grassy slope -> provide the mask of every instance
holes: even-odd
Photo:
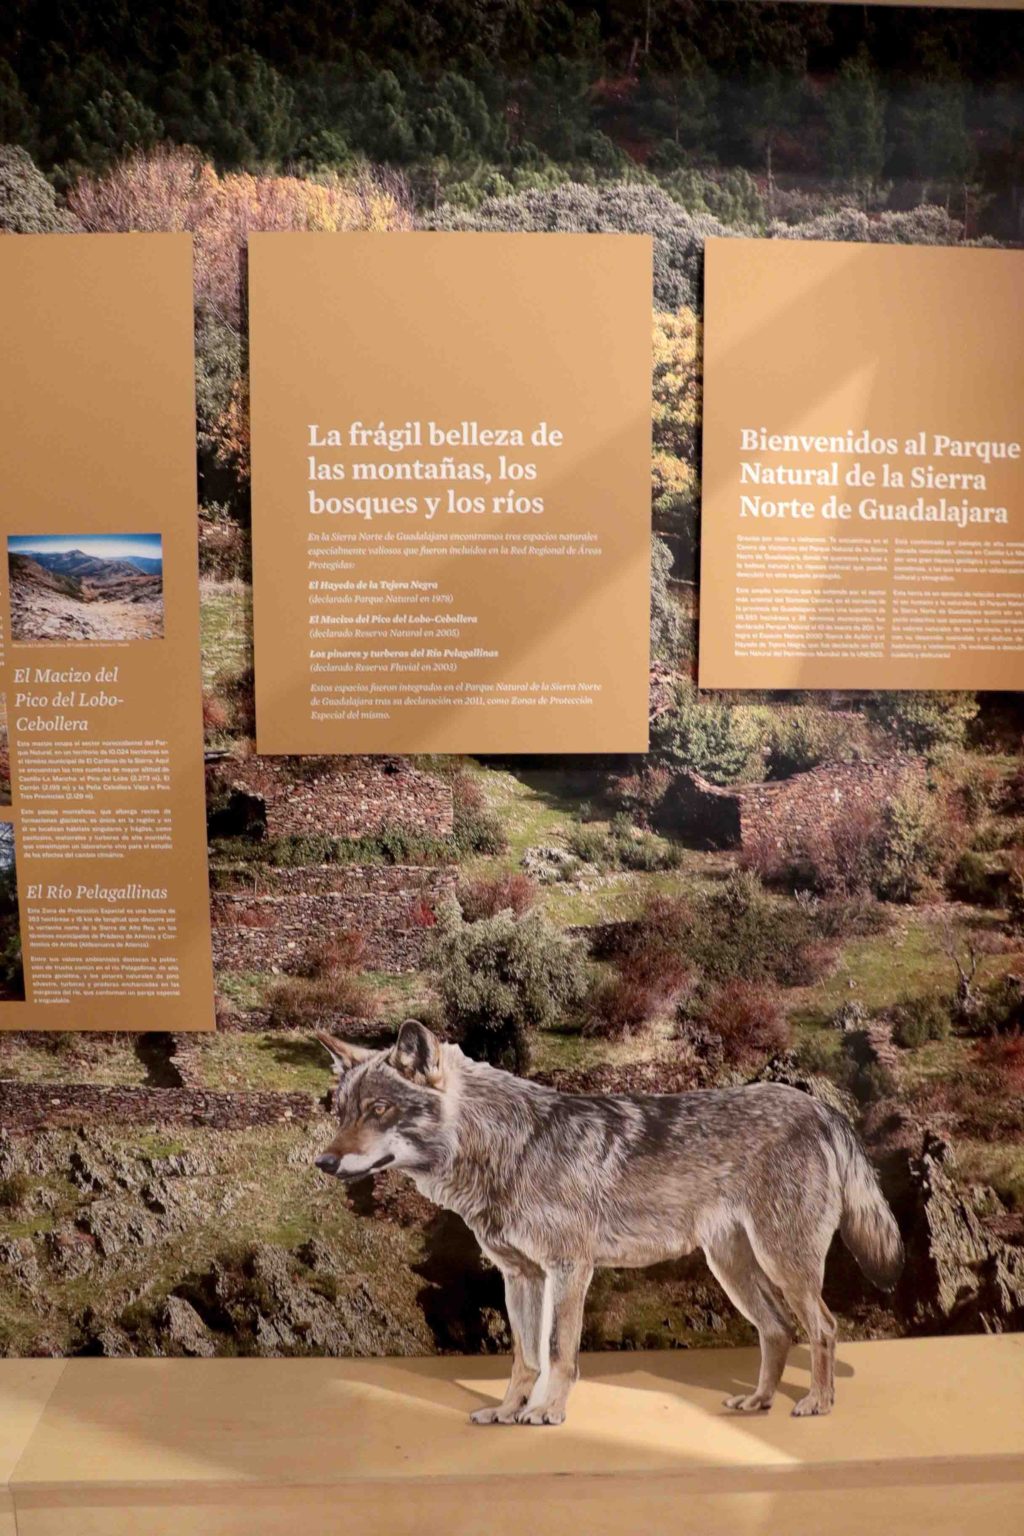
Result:
[[[236,675],[252,664],[252,590],[247,584],[240,582],[215,582],[205,578],[200,585],[201,638],[203,683],[206,688],[212,687],[218,678]]]

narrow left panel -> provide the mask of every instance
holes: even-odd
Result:
[[[0,1029],[180,1031],[211,1030],[214,1020],[204,800],[196,514],[191,238],[187,234],[10,236],[0,239],[0,826]]]

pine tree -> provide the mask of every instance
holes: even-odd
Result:
[[[866,188],[873,186],[881,175],[885,161],[885,98],[866,50],[862,47],[857,55],[844,61],[826,96],[824,106],[827,128],[827,151],[829,167],[834,175],[862,184]]]

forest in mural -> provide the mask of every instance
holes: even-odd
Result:
[[[313,1028],[372,1043],[415,1015],[470,1053],[571,1091],[671,1090],[767,1079],[795,1084],[835,1105],[857,1125],[904,1231],[909,1263],[899,1291],[884,1303],[837,1250],[825,1292],[847,1338],[1024,1326],[1024,711],[1021,694],[707,694],[696,689],[702,243],[711,234],[935,244],[1020,243],[1024,186],[1024,26],[1014,14],[655,0],[642,7],[504,2],[240,9],[201,3],[180,12],[16,3],[0,52],[0,228],[6,233],[187,229],[195,234],[197,446],[211,890],[219,1027],[216,1036],[0,1035],[0,1354],[418,1353],[506,1349],[501,1283],[464,1227],[389,1174],[345,1192],[315,1175],[331,1078]],[[653,234],[651,754],[633,759],[258,758],[253,740],[244,240],[261,230],[627,230]],[[749,1335],[699,1258],[646,1271],[599,1273],[590,1295],[583,1343],[592,1349],[744,1342]]]

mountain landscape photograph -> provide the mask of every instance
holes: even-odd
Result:
[[[75,537],[39,536],[13,536],[8,538],[8,563],[12,640],[17,643],[96,641],[115,642],[163,638],[164,628],[163,565],[160,535],[135,534],[122,536],[86,535]]]

